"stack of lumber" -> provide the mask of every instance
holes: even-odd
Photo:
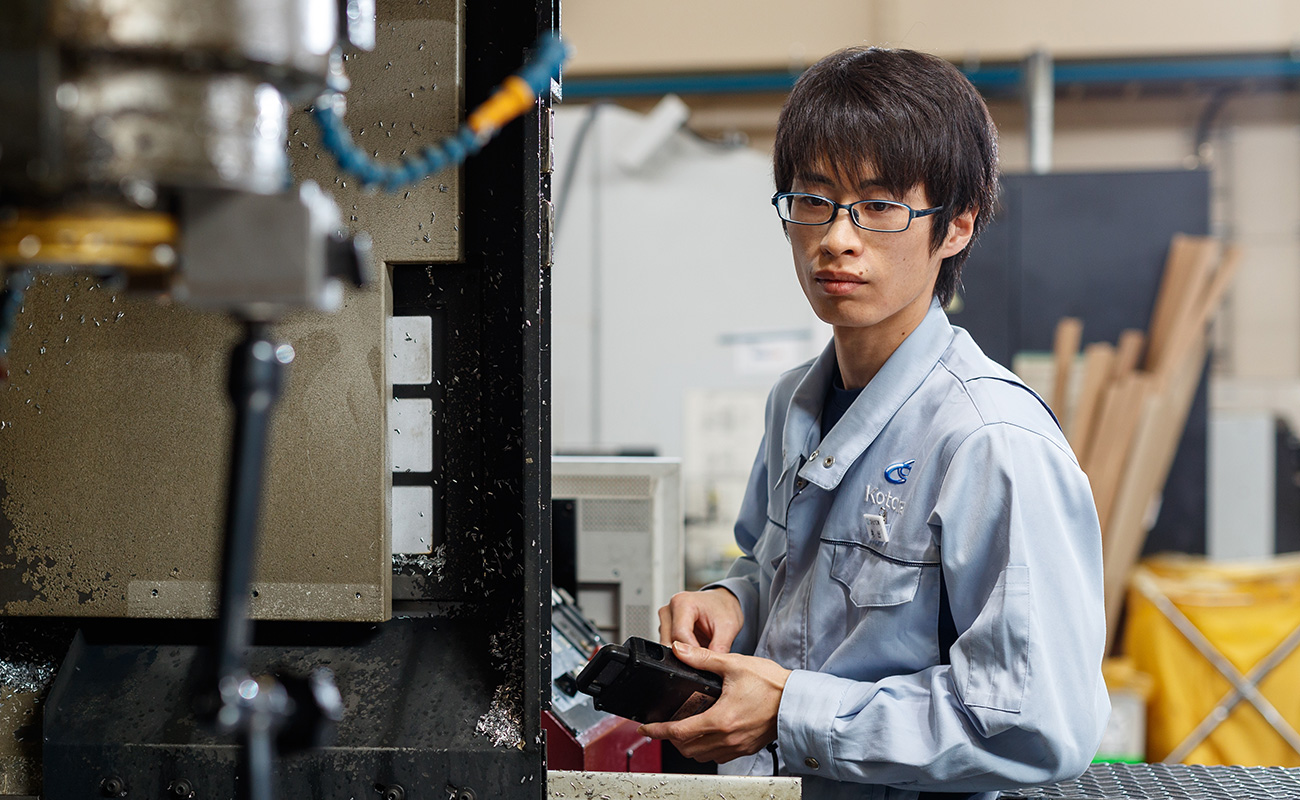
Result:
[[[1177,235],[1173,239],[1148,331],[1124,330],[1117,343],[1089,343],[1083,350],[1082,374],[1073,404],[1068,403],[1072,369],[1083,337],[1082,321],[1067,317],[1058,324],[1054,350],[1056,369],[1051,404],[1082,467],[1090,479],[1102,529],[1107,623],[1112,642],[1127,585],[1153,520],[1207,357],[1207,327],[1240,263],[1240,253],[1233,247],[1222,253],[1215,239]]]

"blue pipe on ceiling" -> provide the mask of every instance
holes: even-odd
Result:
[[[564,77],[563,86],[565,100],[589,100],[607,97],[658,96],[670,93],[681,95],[781,92],[788,92],[798,77],[799,72],[756,72],[604,77]]]
[[[1186,59],[1166,59],[1059,62],[1054,65],[1054,81],[1057,88],[1074,87],[1086,88],[1129,84],[1150,85],[1186,82],[1216,82],[1249,80],[1284,81],[1300,79],[1300,60],[1287,56],[1229,56]],[[799,71],[753,71],[747,72],[595,77],[565,77],[563,87],[565,100],[592,100],[601,98],[659,96],[670,93],[682,95],[770,93],[787,93],[798,77]],[[962,69],[978,90],[989,96],[1004,96],[1019,92],[1023,79],[1023,65],[1012,64]]]

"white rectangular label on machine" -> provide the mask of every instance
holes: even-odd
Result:
[[[387,319],[387,340],[389,356],[387,362],[388,383],[398,385],[424,385],[432,382],[432,322],[429,316],[395,316]]]
[[[433,433],[432,400],[419,398],[391,398],[388,405],[388,437],[391,472],[432,472]]]
[[[393,554],[429,554],[432,547],[432,521],[433,503],[432,486],[393,486],[392,491],[392,507],[391,518]]]

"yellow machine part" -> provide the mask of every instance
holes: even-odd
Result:
[[[1251,564],[1223,564],[1186,556],[1160,556],[1142,562],[1154,577],[1156,586],[1244,677],[1300,626],[1300,557],[1286,556]],[[1136,668],[1155,679],[1148,707],[1147,759],[1157,762],[1172,753],[1234,687],[1179,631],[1153,602],[1134,588],[1128,595],[1128,620],[1124,637],[1124,651]],[[1251,704],[1243,699],[1184,760],[1187,764],[1300,767],[1300,755]],[[1259,691],[1293,728],[1300,730],[1300,652],[1297,648],[1258,681]]]
[[[38,266],[98,267],[120,269],[130,273],[156,275],[170,271],[175,265],[179,232],[175,219],[164,212],[105,210],[45,212],[21,211],[0,218],[0,264],[11,267]]]
[[[496,93],[471,113],[466,122],[476,134],[490,134],[531,108],[536,98],[532,89],[520,76],[514,75],[506,79]]]

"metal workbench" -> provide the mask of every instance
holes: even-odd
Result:
[[[1198,800],[1259,800],[1279,798],[1300,798],[1300,768],[1180,765],[1156,763],[1152,764],[1099,764],[1091,766],[1081,778],[1048,786],[1027,788],[1002,794],[1003,800]]]
[[[1080,778],[1051,785],[1025,788],[1003,793],[1000,800],[1279,800],[1285,798],[1300,800],[1300,768],[1146,764],[1099,764],[1091,766]],[[653,800],[658,797],[679,800],[795,800],[801,797],[798,778],[742,778],[696,775],[604,773],[550,771],[549,776],[550,800]]]

